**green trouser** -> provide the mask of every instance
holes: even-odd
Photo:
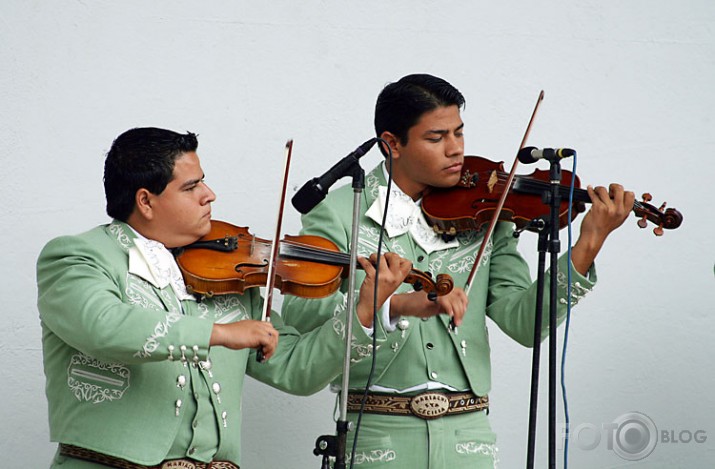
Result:
[[[493,469],[497,463],[496,437],[491,428],[485,411],[480,411],[426,420],[417,417],[398,415],[393,416],[374,414],[363,414],[358,433],[358,443],[355,451],[354,466],[362,468],[448,469]],[[352,450],[354,430],[348,434],[347,450],[348,454],[347,466],[349,467],[349,456]],[[357,413],[349,413],[348,417],[355,429]]]

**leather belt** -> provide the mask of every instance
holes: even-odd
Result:
[[[488,410],[489,404],[488,396],[477,396],[471,392],[459,393],[435,392],[430,391],[413,396],[402,396],[391,394],[382,394],[368,393],[362,412],[389,415],[412,415],[426,420],[438,418],[447,415]],[[352,412],[360,412],[361,402],[363,398],[363,393],[357,392],[349,392],[347,402],[347,411]]]
[[[157,465],[150,466],[139,464],[120,458],[108,455],[72,445],[60,444],[59,446],[60,454],[71,457],[105,465],[115,468],[124,469],[239,469],[239,466],[229,461],[214,461],[207,463],[197,461],[189,459],[179,459],[167,460]]]

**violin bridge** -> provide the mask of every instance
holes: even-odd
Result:
[[[491,194],[493,192],[494,188],[498,182],[498,178],[497,171],[492,171],[492,172],[487,183],[488,190]]]

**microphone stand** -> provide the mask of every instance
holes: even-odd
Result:
[[[536,425],[539,379],[539,373],[541,345],[541,332],[543,312],[543,303],[545,264],[545,258],[547,249],[548,237],[548,221],[543,218],[538,218],[531,221],[531,226],[537,230],[538,234],[538,256],[537,279],[536,304],[534,323],[531,384],[527,455],[527,468],[532,469],[534,466],[534,451],[536,435]],[[515,236],[519,236],[519,232],[515,232]]]
[[[361,194],[365,186],[365,171],[360,167],[357,157],[353,163],[348,169],[345,175],[352,177],[352,185],[354,193],[353,207],[352,233],[349,253],[350,257],[348,281],[348,291],[347,300],[348,304],[345,337],[345,351],[339,407],[340,411],[339,418],[336,424],[336,435],[322,435],[316,441],[316,446],[313,451],[316,456],[323,455],[321,469],[330,469],[329,460],[331,456],[335,458],[334,469],[345,469],[346,465],[347,433],[351,428],[350,423],[347,419],[347,402],[350,372],[351,343],[352,335],[353,317],[355,306],[354,298],[355,292],[355,274],[357,266],[357,247],[358,243]]]
[[[543,313],[543,302],[545,255],[548,250],[550,254],[549,315],[549,398],[548,403],[549,413],[548,428],[549,432],[548,445],[548,460],[550,469],[556,469],[556,358],[557,354],[556,345],[558,255],[560,251],[559,228],[559,210],[561,202],[560,189],[561,174],[560,157],[553,149],[544,149],[543,158],[550,162],[550,178],[549,190],[542,193],[543,202],[549,205],[550,209],[549,220],[537,219],[532,221],[532,225],[537,228],[539,235],[538,247],[539,253],[539,266],[537,281],[537,300],[535,313],[531,392],[527,457],[527,468],[532,469],[534,465],[534,450],[536,431],[536,415],[538,395],[538,385],[542,319]],[[531,192],[527,189],[521,192]]]

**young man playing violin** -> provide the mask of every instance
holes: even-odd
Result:
[[[245,373],[284,391],[305,395],[320,390],[341,372],[345,347],[342,324],[346,315],[344,301],[335,300],[336,316],[302,336],[295,329],[283,326],[277,314],[272,323],[260,321],[262,301],[258,289],[249,289],[242,295],[220,295],[199,300],[188,293],[170,249],[192,244],[210,231],[211,205],[216,196],[206,184],[196,150],[197,136],[153,128],[136,128],[119,135],[106,156],[104,175],[107,210],[112,222],[82,234],[54,239],[44,248],[37,263],[38,303],[41,321],[51,439],[61,444],[51,467],[73,468],[116,467],[128,468],[191,467],[237,468],[240,460],[241,395]],[[365,329],[354,328],[352,358],[358,361],[370,353],[375,268],[369,261],[359,259],[365,273],[355,314]],[[377,264],[380,272],[378,306],[382,304],[408,274],[412,264],[395,254],[386,254]],[[261,348],[265,358],[263,364],[256,361],[256,349]]]
[[[491,366],[486,317],[491,318],[508,336],[528,347],[533,345],[536,286],[531,280],[528,266],[518,251],[512,223],[498,222],[486,249],[468,297],[460,287],[431,303],[423,293],[404,293],[404,286],[385,304],[382,321],[388,335],[376,354],[376,361],[353,460],[362,467],[429,468],[492,468],[497,460],[495,438],[488,421],[488,396],[491,386]],[[383,249],[411,259],[415,269],[452,274],[456,286],[464,285],[483,239],[483,232],[465,232],[445,241],[427,225],[420,210],[420,200],[429,187],[452,187],[459,181],[464,157],[464,124],[459,113],[465,102],[461,93],[449,83],[435,76],[412,74],[386,86],[378,97],[375,112],[375,134],[386,141],[392,153],[393,182]],[[596,279],[593,263],[607,236],[624,222],[634,204],[634,195],[615,183],[608,187],[587,188],[593,205],[582,221],[580,236],[572,250],[572,305],[590,291]],[[347,186],[331,192],[323,202],[302,218],[304,234],[315,234],[331,239],[343,250],[350,245],[352,190]],[[387,187],[387,160],[368,173],[362,199],[358,251],[362,255],[376,250]],[[307,313],[306,300],[288,297],[283,306],[283,320],[304,333],[315,329],[332,316],[328,303]],[[355,420],[370,372],[370,361],[364,361],[351,368],[349,399],[350,420]],[[566,282],[567,255],[560,258],[558,319],[565,317],[567,288]],[[542,338],[548,334],[548,319],[543,324]],[[450,318],[458,328],[458,333],[450,332]],[[420,321],[401,315],[424,316]]]

